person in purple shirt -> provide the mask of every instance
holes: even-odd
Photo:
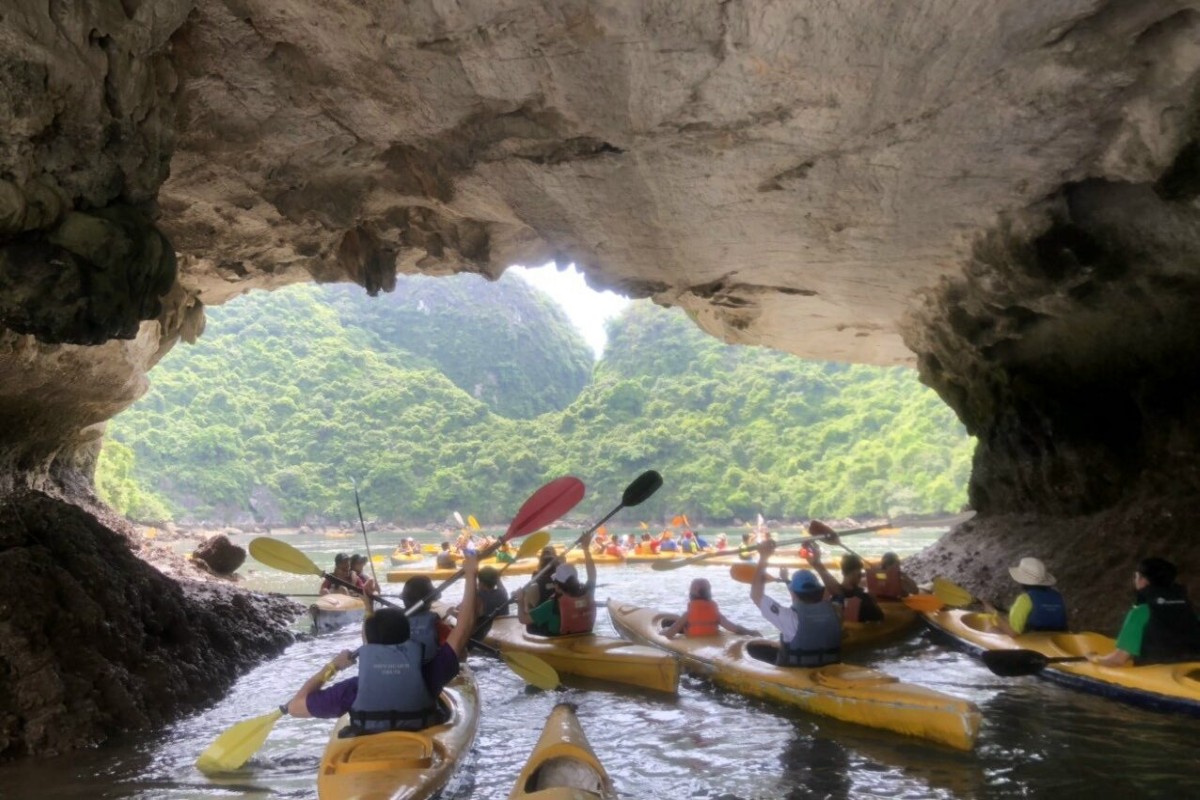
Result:
[[[462,613],[455,627],[430,661],[422,664],[418,645],[414,653],[409,653],[408,619],[400,609],[386,608],[368,616],[364,624],[365,645],[357,652],[342,651],[329,664],[337,671],[344,670],[359,659],[359,676],[344,680],[323,689],[326,667],[310,678],[282,710],[295,717],[337,718],[349,712],[352,722],[366,732],[396,729],[419,730],[435,722],[437,699],[444,687],[457,675],[475,622],[477,559],[469,555],[464,561],[464,595],[461,605]],[[405,671],[415,676],[419,669],[421,681],[404,680]]]

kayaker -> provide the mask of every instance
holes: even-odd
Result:
[[[792,601],[791,608],[781,606],[764,592],[769,558],[775,551],[775,542],[769,540],[759,545],[760,557],[750,591],[751,598],[766,619],[781,632],[780,649],[776,664],[783,666],[815,667],[839,662],[842,632],[840,608],[825,597],[825,587],[817,576],[808,570],[798,570],[791,576],[788,586]],[[811,546],[813,558],[819,563],[819,547],[814,542]]]
[[[672,638],[682,633],[688,637],[713,636],[718,635],[720,626],[739,635],[761,636],[759,632],[734,623],[721,614],[717,605],[712,599],[710,582],[706,579],[698,578],[692,581],[689,590],[689,600],[687,610],[668,628],[661,634],[667,638]]]
[[[905,596],[918,594],[919,590],[915,582],[902,572],[898,555],[893,552],[887,552],[882,555],[878,568],[871,568],[866,573],[866,587],[868,592],[877,599],[884,600],[898,600]]]
[[[430,609],[430,604],[435,598],[431,597],[434,589],[431,579],[426,576],[417,576],[406,581],[401,593],[401,598],[406,611],[416,606],[424,599],[429,598],[419,611],[408,614],[410,633],[409,638],[422,646],[425,661],[432,659],[436,654],[438,647],[448,636],[449,628],[442,621],[439,615]]]
[[[678,544],[674,540],[672,531],[667,530],[663,532],[659,544],[658,553],[674,552],[678,552],[679,548]]]
[[[551,578],[551,595],[539,605],[527,611],[522,603],[519,612],[519,618],[529,633],[550,636],[590,633],[594,625],[596,612],[594,598],[596,583],[596,569],[588,541],[584,541],[583,548],[587,581],[581,585],[574,565],[560,563],[555,569]]]
[[[739,549],[738,557],[744,560],[751,560],[754,556],[754,548],[756,544],[754,534],[748,532],[742,534],[742,543]]]
[[[1024,589],[1010,608],[1006,619],[991,603],[984,601],[982,606],[991,615],[997,629],[1010,636],[1016,636],[1028,631],[1065,631],[1069,630],[1065,600],[1059,592],[1051,587],[1057,582],[1038,558],[1023,557],[1017,566],[1009,568],[1010,575]]]
[[[861,585],[863,578],[863,563],[861,558],[854,554],[847,554],[841,558],[842,581],[835,579],[821,561],[819,551],[814,542],[809,542],[805,546],[810,564],[820,577],[834,602],[843,607],[843,622],[876,622],[884,620],[884,613],[875,600]],[[829,542],[837,544],[836,537],[830,537]]]
[[[700,547],[694,536],[693,531],[683,531],[682,540],[680,544],[680,549],[683,553],[690,554],[695,554],[700,551]]]
[[[422,647],[412,640],[410,621],[399,609],[384,608],[363,622],[365,644],[357,652],[359,675],[321,690],[325,668],[309,679],[281,711],[296,717],[336,718],[349,712],[353,732],[360,734],[392,730],[420,730],[438,724],[440,715],[437,699],[443,689],[458,673],[475,620],[477,560],[470,556],[464,561],[465,583],[463,602],[464,614],[431,660],[422,661]],[[345,649],[329,663],[340,672],[355,662],[355,653]]]
[[[722,532],[715,537],[715,549],[722,552],[728,548],[728,539],[726,533]]]
[[[495,553],[495,560],[501,563],[511,563],[515,561],[515,554],[508,542],[504,542]]]
[[[443,542],[441,545],[441,552],[438,553],[436,560],[436,567],[439,569],[456,569],[458,565],[451,550],[450,542]]]
[[[483,641],[489,631],[495,617],[508,615],[509,595],[501,580],[500,571],[491,565],[478,569],[477,602],[476,630],[471,638],[475,641]],[[452,612],[457,618],[461,607],[455,607]]]
[[[378,594],[378,590],[373,580],[366,575],[366,568],[368,560],[366,556],[359,554],[353,554],[350,559],[350,571],[352,575],[352,582],[355,582],[361,592],[373,594]]]
[[[1104,656],[1090,655],[1089,659],[1095,664],[1118,667],[1132,665],[1136,666],[1200,660],[1200,622],[1183,586],[1176,583],[1177,569],[1173,563],[1161,558],[1151,557],[1140,561],[1134,575],[1135,605],[1127,614],[1116,641],[1116,650]]]
[[[335,554],[333,576],[353,584],[354,580],[350,570],[350,556],[345,553]],[[325,595],[331,593],[351,594],[351,590],[346,587],[326,578],[322,583],[319,589],[319,595]]]

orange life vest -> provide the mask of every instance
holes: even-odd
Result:
[[[559,597],[560,627],[559,631],[560,635],[588,633],[593,630],[597,611],[590,590],[581,597],[573,597],[564,593]]]
[[[899,599],[903,592],[900,567],[893,564],[886,569],[874,568],[866,570],[866,588],[869,593],[879,599]]]
[[[710,600],[689,599],[687,615],[686,635],[690,637],[705,636],[713,636],[718,634],[720,615],[717,604]]]

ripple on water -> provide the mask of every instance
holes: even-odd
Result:
[[[471,656],[485,705],[479,738],[442,800],[505,798],[552,707],[560,698],[576,703],[586,733],[624,798],[643,800],[746,800],[963,798],[967,800],[1200,797],[1200,779],[1194,763],[1194,743],[1200,722],[1148,712],[1032,679],[999,679],[975,660],[922,634],[853,659],[884,669],[904,680],[970,699],[982,708],[985,720],[976,752],[965,754],[829,720],[820,720],[713,688],[708,682],[684,676],[678,699],[630,690],[589,691],[576,687],[553,693],[531,691],[497,659]],[[220,797],[306,800],[315,797],[315,774],[330,727],[329,721],[281,719],[260,753],[242,771],[219,778],[206,778],[192,767],[197,754],[232,723],[269,711],[340,649],[357,646],[358,633],[352,630],[296,643],[283,656],[244,675],[221,702],[154,737],[124,739],[68,758],[28,761],[0,768],[0,798],[184,800]],[[696,567],[658,574],[644,566],[603,569],[600,593],[664,609],[680,610],[691,577],[708,577],[725,614],[744,625],[765,626],[747,600],[747,587],[732,581],[724,570]],[[253,579],[265,588],[312,591],[311,583],[261,570]],[[877,540],[863,536],[863,552],[916,549],[902,537]],[[353,546],[333,540],[294,539],[316,557]],[[603,613],[598,628],[612,633]]]

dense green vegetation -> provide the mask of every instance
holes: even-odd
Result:
[[[610,324],[608,350],[586,384],[575,382],[584,345],[553,307],[513,277],[494,285],[465,276],[428,280],[399,290],[395,309],[355,297],[349,289],[308,286],[243,298],[210,311],[208,330],[198,346],[177,348],[151,373],[151,392],[113,422],[97,476],[100,492],[121,511],[152,519],[160,501],[178,518],[195,520],[346,521],[355,516],[350,480],[357,479],[368,516],[398,522],[442,521],[456,509],[499,523],[538,485],[557,474],[578,474],[590,487],[581,512],[596,513],[611,507],[627,482],[648,467],[664,473],[665,488],[636,513],[641,520],[684,512],[694,520],[825,517],[957,509],[964,501],[972,444],[953,414],[910,371],[807,361],[764,349],[727,346],[699,331],[682,313],[638,302]],[[496,375],[486,391],[473,391],[489,368]],[[456,281],[477,282],[466,291]]]

